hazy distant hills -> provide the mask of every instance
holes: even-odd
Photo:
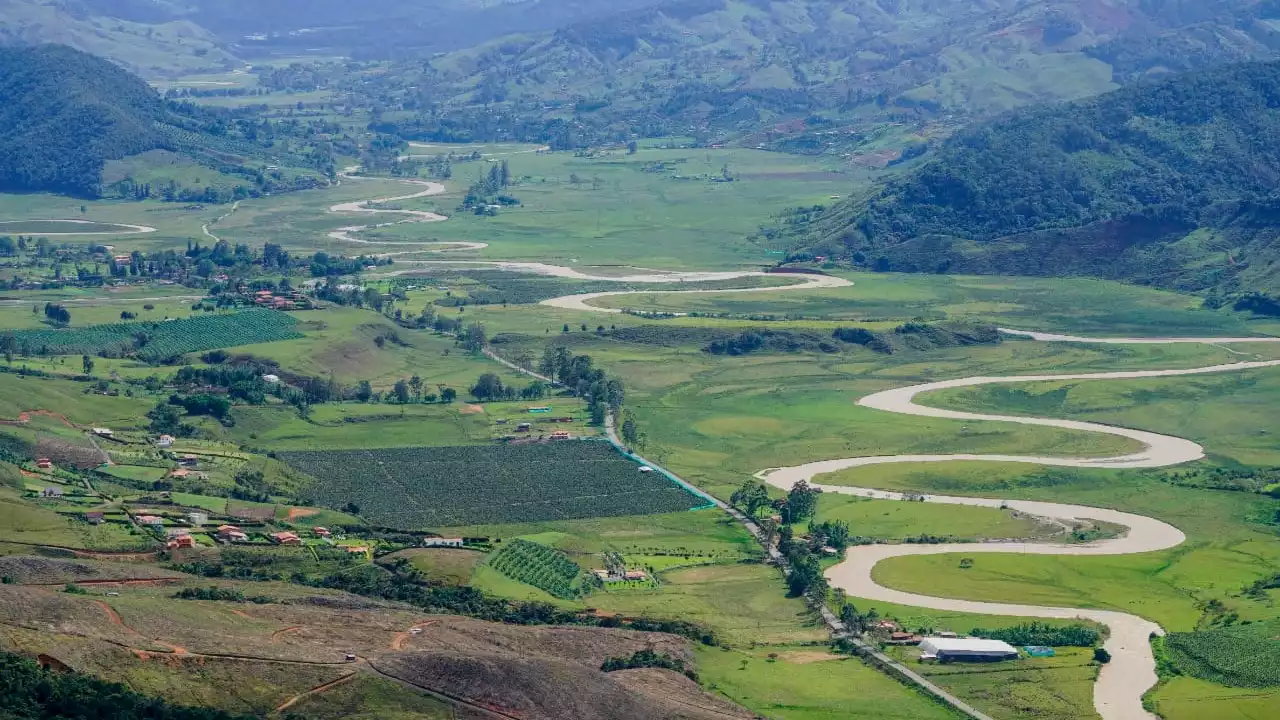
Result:
[[[1191,290],[1214,290],[1227,294],[1248,290],[1280,290],[1280,142],[1280,61],[1219,67],[1159,81],[1145,81],[1093,99],[1025,109],[967,129],[949,138],[930,160],[869,196],[848,200],[815,217],[800,233],[807,254],[838,257],[868,268],[897,271],[1102,276]]]

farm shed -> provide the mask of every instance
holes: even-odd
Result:
[[[461,538],[424,538],[423,543],[423,547],[453,547],[460,548],[464,546],[464,540]]]
[[[87,522],[93,525],[101,525],[105,520],[105,516],[104,512],[98,511],[91,511],[85,513],[84,517]]]
[[[42,492],[42,497],[49,498],[62,498],[64,493],[62,489],[57,487],[45,487]]]
[[[920,644],[922,660],[935,659],[944,662],[957,660],[964,661],[997,661],[1018,658],[1017,650],[1003,641],[986,639],[929,637],[922,640]]]
[[[92,433],[97,436],[101,437],[110,438],[114,436],[114,432],[112,430],[105,428],[92,428]]]

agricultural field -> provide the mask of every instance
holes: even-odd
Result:
[[[298,320],[282,312],[255,310],[235,313],[223,313],[162,322],[132,322],[64,329],[26,330],[6,332],[4,336],[13,338],[21,355],[107,354],[134,355],[147,360],[158,360],[194,352],[302,337],[296,328]]]
[[[590,586],[586,584],[582,569],[564,554],[553,548],[526,540],[516,539],[504,545],[488,558],[488,565],[509,578],[542,590],[555,597],[563,599],[578,599],[590,591]]]
[[[1163,643],[1177,670],[1182,674],[1234,688],[1268,689],[1280,687],[1280,643],[1276,639],[1280,634],[1280,619],[1189,633],[1171,633]]]
[[[126,234],[137,232],[137,227],[116,224],[74,220],[30,220],[28,221],[0,221],[0,235],[89,234]]]
[[[662,513],[703,506],[706,502],[655,473],[644,474],[609,445],[598,441],[562,441],[508,446],[474,446],[337,451],[288,451],[277,453],[278,458],[316,479],[305,493],[310,504],[347,509],[379,525],[409,529]]]

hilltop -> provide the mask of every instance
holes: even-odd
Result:
[[[269,162],[297,167],[318,164],[323,158],[277,157],[265,145],[237,137],[235,119],[191,106],[168,103],[141,79],[104,59],[59,44],[25,48],[0,48],[0,192],[48,191],[94,198],[108,192],[102,174],[109,161],[118,161],[152,151],[164,151],[166,163],[202,163],[212,169],[200,191],[207,195],[208,177],[220,175],[240,188],[232,192],[248,195],[265,188],[272,179],[261,176],[261,167]],[[111,190],[132,197],[149,196],[149,190],[140,190],[145,171],[114,179],[129,181]],[[313,172],[297,181],[304,186],[319,183],[319,173]]]
[[[932,160],[867,196],[844,201],[802,226],[804,253],[839,257],[878,270],[1051,275],[1093,275],[1192,290],[1242,291],[1278,289],[1280,280],[1270,268],[1277,252],[1272,241],[1276,202],[1273,185],[1280,170],[1280,152],[1272,141],[1280,127],[1280,62],[1247,64],[1182,75],[1166,81],[1144,82],[1091,100],[1024,110],[966,130],[945,141]]]

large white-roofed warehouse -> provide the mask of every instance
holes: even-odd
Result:
[[[936,659],[941,662],[956,661],[994,661],[1018,658],[1018,651],[1006,642],[986,639],[927,637],[920,644],[922,660]]]

